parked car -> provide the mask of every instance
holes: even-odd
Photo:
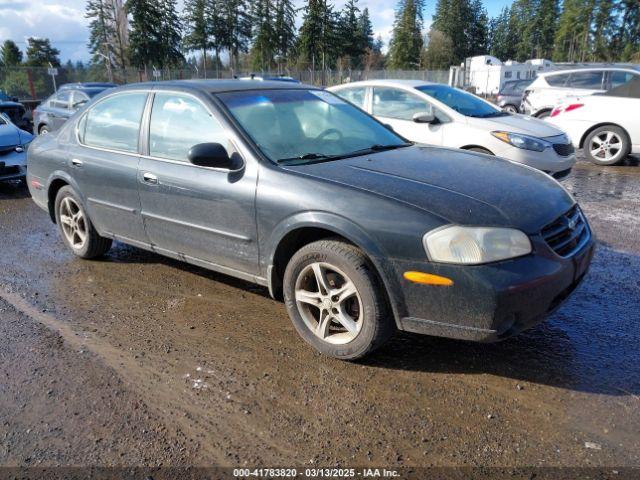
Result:
[[[490,103],[470,93],[441,84],[410,80],[376,80],[346,84],[328,89],[370,113],[404,137],[415,142],[463,149],[498,156],[539,169],[559,179],[566,178],[575,163],[575,152],[567,136],[560,130],[545,122],[520,115],[513,115],[502,111]]]
[[[505,82],[503,86],[498,93],[496,100],[497,105],[503,110],[509,113],[519,113],[524,91],[531,83],[531,79],[526,79],[524,80],[518,80]]]
[[[555,106],[563,102],[570,97],[590,95],[596,93],[602,93],[627,82],[633,77],[640,76],[640,67],[600,67],[596,68],[583,68],[539,73],[538,76],[524,92],[521,111],[538,118],[547,118]]]
[[[39,134],[45,134],[57,130],[81,107],[90,101],[90,99],[107,89],[117,86],[111,83],[86,82],[88,83],[79,83],[65,84],[60,87],[57,92],[41,103],[33,113],[33,123],[34,133]]]
[[[536,324],[568,297],[584,277],[592,256],[593,242],[587,220],[571,195],[549,176],[496,157],[410,144],[370,116],[331,93],[313,87],[282,82],[202,81],[133,84],[106,92],[61,129],[58,135],[39,136],[29,149],[28,184],[34,200],[58,224],[65,245],[80,258],[93,258],[108,252],[113,239],[263,285],[277,298],[284,298],[289,315],[302,338],[324,354],[344,359],[359,358],[382,344],[396,329],[480,341],[499,341]]]
[[[32,134],[22,130],[16,126],[6,114],[0,112],[0,181],[17,180],[25,179],[27,160],[26,152],[33,138]]]
[[[568,132],[576,148],[583,148],[585,156],[594,163],[601,165],[613,165],[621,162],[629,153],[640,154],[640,85],[640,76],[632,76],[629,81],[612,89],[605,93],[572,99],[554,109],[547,120]]]
[[[23,104],[19,102],[17,98],[10,96],[0,89],[0,113],[4,113],[11,121],[15,125],[22,129],[29,129],[30,123],[26,110]]]

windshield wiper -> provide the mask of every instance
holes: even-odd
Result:
[[[330,159],[339,158],[339,156],[323,154],[322,153],[308,152],[310,153],[305,153],[298,156],[286,158],[278,159],[277,162],[278,163],[292,162],[298,160],[323,160]]]
[[[280,159],[276,163],[287,163],[302,160],[312,160],[325,161],[341,159],[362,155],[373,152],[378,152],[411,146],[413,143],[407,143],[387,145],[375,144],[365,148],[343,154],[334,155],[330,155],[312,152],[293,157]]]
[[[368,153],[375,152],[379,152],[397,149],[407,147],[413,145],[413,143],[407,142],[406,143],[386,145],[379,144],[375,144],[365,148],[353,151],[342,156],[343,157],[349,157],[361,155]]]

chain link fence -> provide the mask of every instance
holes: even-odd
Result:
[[[196,69],[167,69],[146,71],[135,69],[129,69],[108,71],[103,68],[58,68],[55,78],[50,75],[47,68],[16,67],[6,68],[0,68],[0,90],[10,97],[28,104],[39,102],[54,93],[55,88],[66,83],[81,82],[113,82],[118,84],[157,80],[196,79],[228,79],[253,75],[259,76],[274,76],[283,75],[292,77],[304,83],[320,86],[328,86],[355,81],[378,79],[409,79],[447,83],[450,71],[440,70],[436,71],[422,70],[365,70],[337,69],[315,70],[309,69],[262,72],[236,71],[229,69],[209,70],[205,71]]]

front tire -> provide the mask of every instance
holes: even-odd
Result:
[[[630,154],[631,146],[628,135],[622,128],[611,125],[604,125],[589,133],[584,142],[583,147],[586,157],[592,162],[596,164],[605,166],[619,163]]]
[[[371,263],[360,249],[342,241],[328,239],[314,242],[303,247],[291,258],[284,273],[284,294],[286,307],[296,329],[303,339],[321,353],[338,359],[352,360],[364,357],[387,341],[396,329],[389,311],[384,289]]]
[[[507,112],[508,113],[515,114],[519,113],[519,109],[515,106],[510,104],[508,104],[503,107],[503,111]]]
[[[39,135],[44,135],[48,134],[50,130],[49,129],[48,125],[44,124],[45,125],[41,125],[38,131]]]
[[[80,198],[70,186],[65,186],[58,191],[55,202],[55,218],[61,232],[64,243],[76,256],[86,259],[90,259],[102,256],[109,250],[112,244],[112,239],[101,237],[94,228],[88,216]]]

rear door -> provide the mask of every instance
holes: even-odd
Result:
[[[417,95],[394,87],[376,87],[372,90],[372,114],[382,122],[391,126],[400,135],[412,141],[434,145],[441,145],[443,136],[443,123],[434,124],[418,123],[413,121],[413,116],[418,113],[431,113],[437,115],[435,108],[428,102]]]
[[[587,96],[596,93],[606,91],[605,80],[605,72],[602,70],[591,70],[587,71],[572,72],[570,77],[565,88],[566,88],[565,94],[568,96]]]
[[[219,118],[215,109],[200,98],[185,92],[168,92],[158,91],[154,95],[149,121],[147,154],[141,159],[138,177],[143,217],[146,230],[152,243],[157,250],[187,260],[196,259],[216,267],[225,267],[234,271],[254,274],[258,273],[258,251],[255,212],[255,200],[257,176],[257,163],[250,158],[239,171],[234,171],[196,166],[190,163],[187,157],[190,147],[203,143],[221,143],[231,155],[241,155],[236,147],[229,129]]]
[[[126,91],[106,97],[90,107],[78,123],[78,148],[74,148],[69,161],[74,177],[78,182],[91,218],[99,232],[118,237],[129,243],[147,245],[148,241],[144,229],[140,209],[137,177],[139,158],[139,142],[141,121],[148,95],[147,91]]]

